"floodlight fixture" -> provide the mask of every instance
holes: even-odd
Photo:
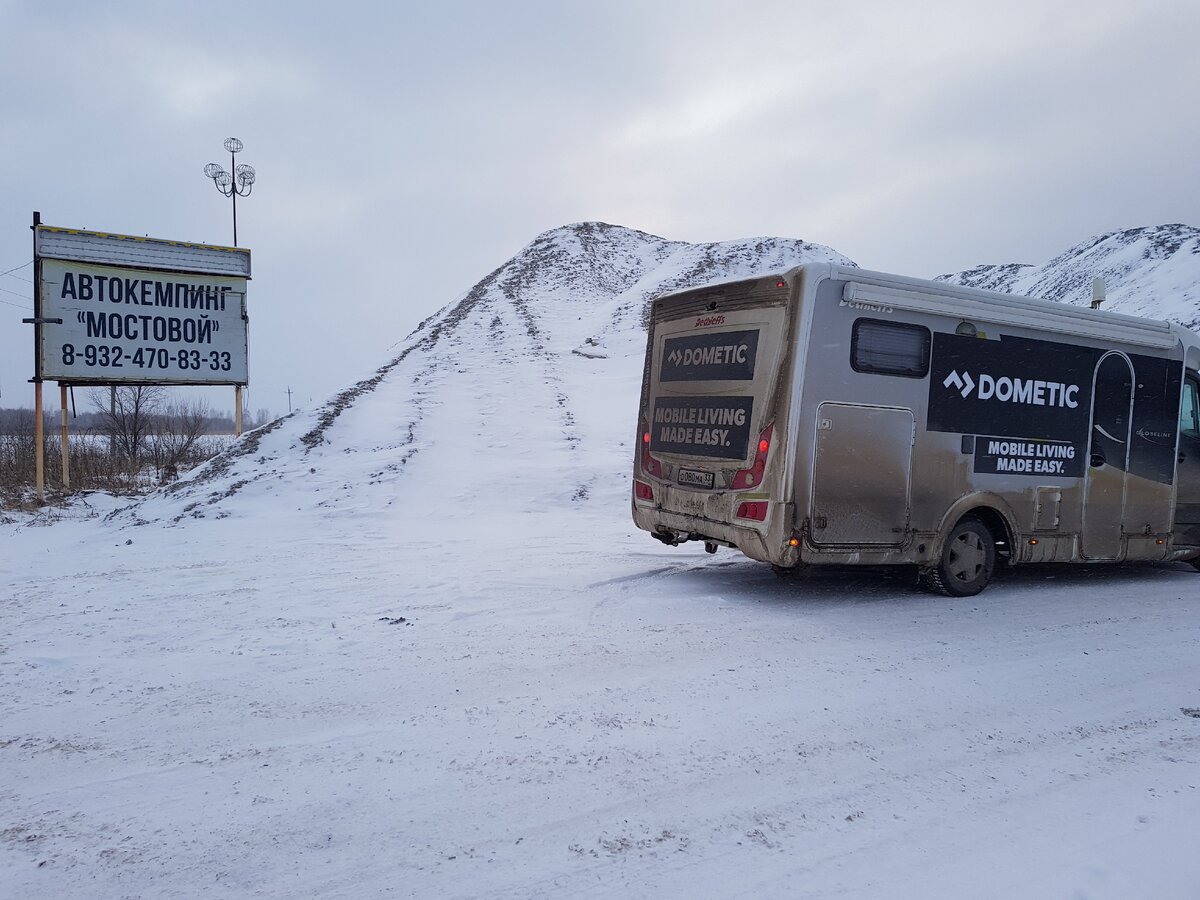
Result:
[[[225,149],[230,153],[232,174],[217,163],[208,163],[204,168],[204,174],[213,181],[215,187],[225,196],[231,198],[233,213],[233,245],[237,247],[237,228],[236,201],[238,196],[248,197],[256,180],[256,172],[253,167],[245,164],[236,164],[236,154],[243,149],[243,142],[235,137],[229,137],[224,142]]]

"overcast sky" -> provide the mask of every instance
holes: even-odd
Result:
[[[205,162],[229,163],[221,141],[236,135],[259,176],[251,198],[239,203],[239,243],[252,249],[250,408],[286,412],[290,385],[295,405],[314,405],[389,359],[388,347],[543,231],[572,221],[601,220],[691,242],[775,235],[826,243],[867,267],[926,277],[992,261],[1041,263],[1086,237],[1111,229],[1171,222],[1200,224],[1200,52],[1200,4],[1192,0],[1006,0],[1002,3],[797,0],[542,2],[324,3],[0,2],[0,273],[32,260],[31,211],[48,224],[217,244],[231,243],[230,205],[201,173]],[[31,266],[0,277],[0,406],[32,406],[32,389]],[[232,388],[213,399],[232,409]]]

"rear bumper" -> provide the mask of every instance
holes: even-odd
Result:
[[[680,540],[706,540],[736,548],[747,556],[756,560],[782,566],[792,566],[800,561],[799,548],[787,546],[791,535],[792,512],[791,504],[770,502],[766,520],[762,522],[748,521],[744,524],[720,520],[711,516],[668,509],[659,504],[653,504],[635,500],[633,504],[633,519],[638,528],[654,533],[673,534]],[[720,495],[694,495],[704,499],[706,506],[719,497],[723,503],[728,503],[728,497]],[[654,485],[657,492],[661,485]]]

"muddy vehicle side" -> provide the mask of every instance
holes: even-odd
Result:
[[[1174,324],[826,264],[810,264],[785,273],[665,295],[652,305],[639,422],[633,503],[634,523],[668,544],[702,539],[710,550],[731,546],[782,571],[815,564],[915,565],[928,586],[950,594],[977,593],[1001,563],[1200,559],[1200,426],[1197,405],[1200,339]]]

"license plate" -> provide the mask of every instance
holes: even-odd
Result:
[[[714,473],[703,471],[682,468],[677,471],[677,483],[684,485],[697,487],[710,488],[714,487]]]

